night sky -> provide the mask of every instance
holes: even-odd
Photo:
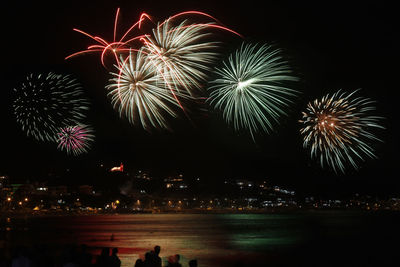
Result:
[[[12,177],[37,178],[49,172],[70,168],[86,170],[97,166],[102,163],[108,166],[118,165],[122,161],[127,169],[145,169],[162,176],[178,172],[210,179],[243,178],[254,180],[266,179],[272,184],[283,185],[305,193],[338,195],[357,192],[361,193],[399,195],[400,181],[395,174],[398,168],[398,123],[396,119],[398,100],[395,96],[399,84],[394,82],[398,69],[398,47],[395,8],[380,1],[374,4],[333,4],[278,3],[267,3],[262,7],[254,1],[231,2],[233,1],[105,1],[55,1],[51,5],[33,1],[2,4],[1,104],[1,151],[0,174],[7,174]],[[65,57],[85,48],[94,42],[71,29],[76,28],[112,40],[115,12],[119,6],[121,10],[118,28],[123,32],[145,11],[159,22],[180,11],[195,10],[211,14],[232,29],[242,34],[246,41],[274,44],[283,49],[301,80],[295,87],[302,92],[295,104],[273,134],[257,136],[255,144],[246,134],[237,134],[216,112],[192,116],[193,125],[184,117],[173,122],[173,132],[158,131],[146,132],[139,126],[133,126],[115,112],[104,88],[111,76],[101,65],[98,54],[77,57],[66,61]],[[302,146],[302,139],[299,133],[301,112],[309,101],[342,88],[347,91],[362,88],[361,94],[377,101],[378,114],[387,118],[381,123],[388,129],[376,133],[385,142],[378,145],[376,153],[379,159],[365,162],[358,171],[348,169],[347,173],[337,175],[329,170],[324,170],[312,160]],[[46,144],[27,137],[15,120],[12,109],[13,93],[12,89],[19,86],[28,73],[49,71],[72,75],[78,79],[91,103],[91,109],[87,122],[92,125],[96,133],[96,141],[88,154],[78,157],[69,156],[58,150],[54,144]],[[225,55],[242,42],[239,38],[220,32],[222,39],[227,41]]]

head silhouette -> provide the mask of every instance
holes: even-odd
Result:
[[[143,263],[142,259],[137,259],[135,263],[134,267],[140,267],[144,266]]]
[[[154,253],[157,255],[159,255],[161,247],[160,249],[160,246],[156,245],[154,248]]]
[[[86,252],[87,250],[87,245],[85,244],[81,244],[81,250],[82,252]]]

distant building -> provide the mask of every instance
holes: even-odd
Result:
[[[140,170],[139,170],[135,176],[136,179],[140,179],[149,181],[152,180],[152,179],[148,172]]]
[[[49,189],[46,185],[40,184],[42,185],[37,185],[34,194],[39,195],[47,195],[49,190]]]
[[[236,181],[236,185],[237,185],[242,188],[243,187],[250,187],[250,188],[254,186],[254,183],[252,181],[241,179],[237,179]]]
[[[181,174],[176,177],[169,177],[164,179],[165,185],[166,188],[171,189],[185,189],[188,187],[184,180],[183,175]]]
[[[120,166],[117,166],[110,169],[110,172],[123,172],[124,168],[123,163],[121,163]]]

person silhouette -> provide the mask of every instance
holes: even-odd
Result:
[[[197,267],[198,265],[197,264],[197,260],[195,259],[193,259],[189,261],[189,267]]]
[[[77,255],[76,246],[74,245],[72,245],[68,247],[65,255],[65,259],[64,262],[63,267],[77,267],[79,266],[77,262]]]
[[[27,249],[24,247],[22,247],[18,249],[18,253],[17,256],[12,259],[11,267],[30,267],[32,266],[32,262],[31,261],[28,257]]]
[[[110,248],[106,247],[104,247],[101,252],[101,254],[97,257],[96,266],[97,267],[109,267],[110,257]]]
[[[177,253],[175,256],[176,261],[174,266],[177,267],[181,267],[183,266],[179,263],[180,257],[179,253],[178,255]]]
[[[144,267],[144,263],[142,259],[140,259],[140,258],[136,260],[134,267]]]
[[[9,264],[6,254],[5,250],[0,246],[0,267],[5,267],[9,266]]]
[[[33,266],[48,267],[53,267],[54,265],[54,260],[53,253],[50,251],[48,246],[46,245],[41,244],[41,245],[36,246],[35,251],[33,257]],[[6,266],[2,266],[0,263],[0,267],[4,267]]]
[[[119,267],[121,266],[121,262],[117,254],[118,252],[118,248],[113,248],[112,251],[112,253],[110,257],[110,266],[113,267]]]
[[[145,259],[143,263],[143,266],[149,267],[153,267],[154,266],[153,264],[153,260],[152,253],[150,252],[146,252],[145,255]]]
[[[179,253],[169,257],[168,260],[168,265],[166,266],[171,267],[181,267],[183,266],[179,263],[180,257]]]
[[[160,257],[159,258],[160,250],[161,250],[160,246],[157,245],[153,248],[155,249],[151,252],[152,258],[152,262],[153,266],[157,267],[161,267],[162,265],[162,261]]]
[[[91,266],[92,259],[92,255],[87,251],[87,246],[86,244],[82,244],[80,248],[80,251],[78,257],[78,262],[80,266],[81,267],[87,267]]]

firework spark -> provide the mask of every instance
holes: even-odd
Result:
[[[94,139],[93,130],[89,126],[85,125],[78,125],[74,126],[70,126],[62,128],[58,135],[58,148],[62,150],[67,152],[67,154],[72,154],[76,156],[85,153],[87,153],[90,148],[90,144]]]
[[[217,79],[211,81],[209,104],[216,109],[222,110],[223,116],[228,124],[233,124],[235,130],[246,129],[249,131],[253,139],[255,133],[261,130],[268,133],[273,129],[273,122],[279,123],[279,119],[282,115],[286,115],[287,108],[292,102],[290,98],[296,96],[297,92],[287,87],[284,83],[290,81],[297,81],[298,79],[291,75],[291,70],[287,62],[283,60],[279,49],[275,49],[267,45],[260,46],[256,44],[243,44],[240,48],[230,55],[228,60],[223,63],[223,67],[216,69]]]
[[[204,80],[205,76],[204,71],[210,69],[205,65],[212,61],[215,57],[215,42],[201,41],[210,34],[203,31],[207,28],[213,28],[223,30],[241,36],[240,34],[224,26],[216,19],[210,15],[203,12],[195,11],[187,11],[176,14],[159,24],[153,31],[153,36],[150,34],[143,34],[132,37],[126,40],[134,29],[141,30],[141,25],[144,21],[148,20],[152,21],[149,15],[142,13],[139,20],[132,25],[123,35],[119,40],[116,39],[118,18],[120,9],[118,7],[115,18],[113,42],[107,41],[103,38],[91,35],[79,29],[72,29],[94,40],[96,44],[90,46],[85,50],[74,53],[66,57],[66,59],[79,55],[96,52],[100,52],[102,65],[106,68],[105,59],[105,55],[111,53],[119,68],[121,63],[120,58],[128,52],[139,50],[142,45],[144,45],[153,58],[153,63],[158,66],[160,71],[170,78],[166,83],[172,83],[174,87],[183,87],[190,92],[193,87],[200,88],[199,79]],[[201,16],[213,20],[209,23],[205,23],[189,24],[185,21],[180,23],[177,27],[172,26],[172,22],[183,16],[194,16],[193,15]],[[133,41],[142,41],[137,43],[133,46]]]
[[[118,8],[116,13],[114,27],[113,41],[107,41],[100,37],[89,34],[81,30],[74,28],[73,30],[82,34],[88,37],[96,42],[96,44],[90,46],[85,50],[80,51],[72,54],[64,58],[67,59],[83,54],[96,52],[101,52],[101,61],[102,65],[106,68],[105,58],[106,54],[111,53],[116,62],[119,66],[121,62],[119,60],[121,55],[130,51],[134,49],[130,43],[141,38],[145,37],[145,35],[139,35],[131,38],[125,41],[125,40],[131,31],[136,28],[140,29],[141,25],[146,19],[151,20],[149,16],[145,13],[142,13],[139,20],[132,25],[123,35],[118,41],[116,40],[117,28],[119,13],[120,9]]]
[[[161,76],[169,77],[169,79],[164,79],[168,87],[177,90],[184,89],[191,95],[195,95],[195,93],[202,90],[202,84],[208,77],[207,73],[211,70],[210,65],[214,64],[218,56],[217,50],[218,46],[218,42],[209,40],[213,33],[209,29],[215,28],[230,32],[242,37],[241,35],[224,26],[215,18],[205,13],[196,11],[185,11],[172,16],[163,22],[158,24],[151,35],[147,35],[141,39],[148,54],[150,59],[156,67]],[[199,15],[207,18],[211,18],[213,22],[205,23],[189,23],[186,19],[177,24],[175,22],[178,17],[186,16],[188,15]]]
[[[191,99],[186,94],[179,92],[172,94],[163,81],[165,77],[160,77],[153,63],[149,60],[146,52],[140,50],[132,54],[124,61],[119,69],[119,73],[111,73],[114,77],[106,87],[109,91],[114,108],[118,110],[121,117],[126,117],[131,124],[136,124],[139,120],[145,130],[149,130],[151,127],[169,129],[165,114],[168,114],[173,117],[178,117],[178,112],[181,108],[180,100]]]
[[[194,90],[201,89],[201,82],[205,81],[207,77],[206,72],[210,70],[209,66],[215,62],[218,54],[216,53],[217,43],[215,42],[202,41],[209,37],[211,33],[205,32],[206,26],[190,25],[184,22],[175,27],[172,26],[170,21],[168,20],[153,30],[153,37],[148,36],[142,40],[145,44],[146,51],[150,60],[157,70],[161,77],[165,77],[164,81],[168,87],[178,90],[183,89],[192,94]]]
[[[79,83],[68,75],[62,75],[51,73],[45,74],[31,74],[26,77],[26,81],[23,82],[20,88],[14,88],[16,96],[13,106],[16,119],[18,123],[22,126],[22,130],[26,132],[27,136],[31,136],[40,141],[56,141],[59,128],[76,124],[86,117],[85,113],[88,109],[89,102],[83,96],[83,91]]]
[[[300,122],[303,126],[300,131],[304,138],[303,146],[311,151],[311,158],[317,158],[322,168],[326,164],[336,172],[340,170],[343,174],[348,163],[356,169],[358,168],[358,162],[363,161],[367,158],[376,158],[373,147],[373,143],[380,140],[371,132],[376,128],[385,128],[380,125],[381,117],[371,115],[371,112],[375,110],[374,102],[367,98],[359,97],[355,97],[357,90],[351,93],[341,92],[340,90],[331,95],[327,95],[308,104]]]
[[[164,114],[168,114],[177,117],[176,105],[188,117],[187,112],[180,101],[189,100],[194,100],[202,90],[208,76],[207,72],[211,70],[210,65],[216,61],[218,55],[216,51],[218,42],[209,40],[213,33],[207,29],[217,29],[241,36],[241,35],[223,25],[216,19],[210,15],[199,11],[187,11],[176,14],[156,25],[151,34],[143,34],[131,37],[134,29],[142,30],[141,25],[146,19],[152,21],[147,13],[142,13],[139,20],[135,23],[117,40],[117,27],[119,12],[118,7],[114,25],[114,37],[111,43],[97,36],[93,36],[81,30],[75,29],[74,30],[94,40],[98,44],[89,46],[88,49],[70,55],[66,59],[82,54],[94,52],[101,52],[101,63],[106,68],[105,55],[111,53],[119,73],[113,73],[114,77],[106,88],[110,89],[109,93],[112,97],[114,108],[118,109],[121,116],[126,116],[132,124],[139,119],[146,130],[151,127],[160,128],[168,128]],[[186,18],[182,22],[177,21],[184,16],[200,16],[212,22],[202,23],[188,23]]]

